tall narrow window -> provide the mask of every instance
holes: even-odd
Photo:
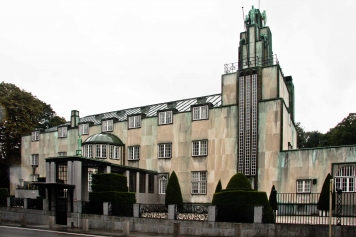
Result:
[[[113,131],[113,120],[106,120],[102,121],[102,132],[109,132]]]
[[[93,149],[92,145],[84,145],[82,148],[83,152],[83,156],[86,157],[91,158],[93,157],[92,153],[92,149]]]
[[[39,162],[39,154],[32,154],[31,157],[31,165],[34,166],[38,166]]]
[[[148,193],[154,193],[154,176],[153,174],[149,174],[148,177]]]
[[[159,125],[167,124],[171,124],[172,122],[172,111],[165,111],[163,112],[159,112]]]
[[[67,184],[68,182],[68,169],[67,162],[63,162],[55,164],[57,165],[57,174],[56,172],[57,176],[56,179],[57,183]]]
[[[120,155],[119,151],[120,147],[118,146],[110,145],[110,156],[108,156],[112,159],[120,159]]]
[[[146,174],[142,173],[140,173],[139,176],[139,193],[145,193],[146,191]]]
[[[166,194],[166,189],[168,181],[168,174],[160,174],[159,177],[159,194]]]
[[[129,191],[132,192],[136,192],[136,172],[130,172],[129,179]]]
[[[128,160],[139,160],[140,158],[140,147],[138,146],[130,146],[132,147],[128,147]]]
[[[89,124],[80,124],[79,127],[79,133],[83,135],[89,134],[88,130],[89,132]]]
[[[33,131],[31,134],[31,141],[39,141],[39,131]]]
[[[67,127],[59,127],[58,130],[58,136],[59,138],[63,138],[67,137]]]
[[[191,193],[194,194],[206,194],[207,192],[207,172],[205,171],[201,172],[202,171],[198,172],[192,172],[192,189]]]
[[[164,144],[159,144],[158,147],[158,158],[171,158],[172,156],[172,144],[170,143],[162,143]]]
[[[97,144],[96,147],[96,158],[105,158],[107,157],[107,153],[106,148],[107,150],[107,145],[103,144]]]
[[[207,155],[208,147],[208,140],[201,140],[197,141],[193,141],[192,144],[192,156],[205,156]]]
[[[199,120],[208,119],[208,111],[209,113],[208,106],[206,105],[202,106],[193,107],[193,120]]]
[[[88,168],[88,192],[92,192],[92,175],[97,173],[97,168]]]
[[[133,116],[129,117],[129,126],[130,130],[132,128],[140,128],[141,126],[141,115],[136,115],[138,116]]]

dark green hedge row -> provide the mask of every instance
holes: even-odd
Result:
[[[8,189],[4,188],[0,188],[0,198],[4,198],[9,196]]]
[[[273,223],[273,213],[268,200],[267,195],[265,192],[239,190],[222,190],[218,193],[215,193],[213,199],[212,204],[218,207],[217,221],[242,222],[253,222],[253,206],[264,206],[263,215],[263,223]]]
[[[244,174],[240,173],[236,173],[230,180],[227,185],[226,189],[233,189],[248,190],[252,190],[251,187],[250,181],[248,179]]]
[[[176,204],[180,207],[183,203],[182,195],[181,190],[179,183],[178,178],[174,170],[169,178],[166,190],[165,203],[166,206],[174,204]]]
[[[121,175],[113,173],[106,173],[102,174],[93,174],[92,188],[93,192],[113,191],[122,192],[128,192],[127,181],[127,180],[126,176]]]
[[[105,192],[90,192],[89,195],[89,199],[90,201],[105,202],[119,202],[128,204],[132,204],[136,203],[135,193],[125,192],[118,192],[112,191],[109,191]]]

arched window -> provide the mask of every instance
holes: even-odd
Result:
[[[335,187],[336,189],[340,189],[344,192],[355,192],[355,181],[356,175],[355,171],[356,171],[354,166],[348,165],[349,166],[344,166],[340,168],[337,172],[335,176]]]

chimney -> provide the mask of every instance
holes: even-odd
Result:
[[[77,127],[79,122],[79,111],[75,110],[73,110],[71,111],[71,115],[70,124],[71,128]]]

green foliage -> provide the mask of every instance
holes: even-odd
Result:
[[[1,112],[0,125],[0,187],[8,187],[9,183],[9,175],[8,170],[10,165],[19,164],[21,157],[20,151],[21,147],[21,136],[30,134],[35,129],[42,129],[57,125],[60,123],[65,123],[64,119],[57,116],[51,107],[51,106],[43,102],[30,93],[22,90],[13,84],[2,82],[0,84],[0,108]]]
[[[128,192],[127,181],[127,180],[126,176],[121,175],[113,173],[102,173],[100,174],[93,174],[92,187],[92,191],[95,192],[111,191],[124,192]]]
[[[236,173],[230,180],[226,188],[226,189],[230,189],[247,190],[251,190],[251,186],[250,182],[246,176],[241,173]]]
[[[297,133],[297,148],[304,148],[305,146],[306,141],[304,127],[302,127],[300,122],[297,122],[295,125],[295,126]]]
[[[332,146],[347,145],[351,145],[356,144],[356,114],[354,113],[350,113],[347,117],[342,120],[338,125],[331,129],[330,129],[326,135],[327,139],[327,145]]]
[[[271,192],[269,198],[269,202],[272,209],[273,210],[278,210],[277,201],[277,192],[274,185],[273,185],[271,189]]]
[[[329,210],[330,194],[330,181],[332,178],[331,174],[329,173],[326,177],[322,187],[321,193],[317,204],[317,208],[320,210],[328,211]],[[332,196],[332,209],[335,210],[335,193],[333,193]]]
[[[322,147],[327,145],[326,138],[326,134],[321,133],[318,131],[305,132],[303,127],[300,124],[300,122],[297,122],[296,125],[296,129],[298,134],[297,141],[297,147],[300,148],[307,148]]]
[[[175,204],[178,205],[182,205],[183,203],[182,195],[181,190],[178,179],[174,171],[173,171],[170,177],[169,178],[166,190],[165,203],[166,206]]]
[[[5,198],[9,196],[8,189],[6,188],[0,188],[0,198]]]
[[[220,179],[216,187],[215,192],[216,193],[221,191],[222,190],[222,186],[221,181]]]
[[[129,192],[106,191],[105,191],[103,192],[90,192],[89,195],[89,199],[90,201],[101,202],[120,202],[128,204],[132,204],[136,203],[135,193]]]

